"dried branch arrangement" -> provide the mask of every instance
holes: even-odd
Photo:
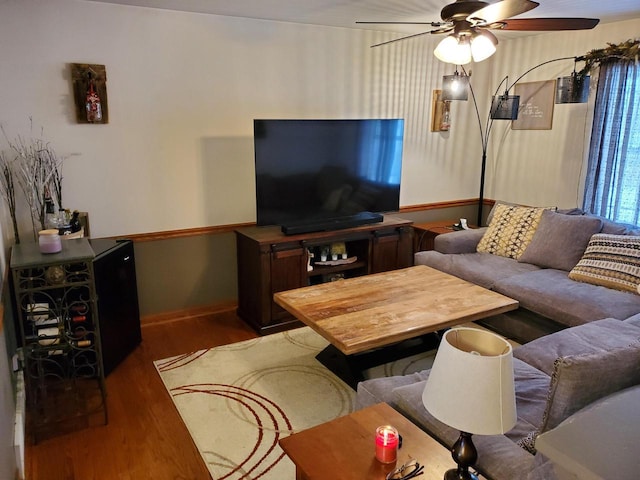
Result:
[[[38,231],[47,228],[46,221],[46,211],[47,203],[53,199],[57,205],[59,210],[62,210],[62,168],[64,158],[58,156],[48,142],[43,139],[42,134],[38,137],[25,138],[19,135],[14,141],[9,139],[3,127],[1,127],[13,158],[7,159],[4,155],[0,167],[3,175],[2,180],[3,196],[9,207],[12,218],[16,243],[20,243],[17,223],[14,178],[20,187],[29,209],[33,231],[34,240],[37,240]]]

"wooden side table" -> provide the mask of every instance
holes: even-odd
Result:
[[[436,237],[441,234],[449,233],[455,231],[453,225],[459,222],[459,219],[455,219],[451,220],[445,220],[421,223],[412,225],[414,232],[414,253],[421,251],[434,249],[434,242]],[[469,228],[478,228],[473,225],[469,225]]]
[[[438,235],[454,231],[453,225],[460,220],[444,220],[442,221],[427,222],[413,225],[414,233],[414,253],[420,251],[434,249],[434,240]]]
[[[424,475],[419,479],[428,480],[441,480],[447,470],[456,467],[449,450],[443,446],[385,403],[381,403],[281,439],[279,444],[296,466],[296,480],[325,480],[329,479],[352,480],[384,480],[386,475],[397,466],[412,458],[424,466]],[[403,439],[403,446],[399,449],[397,463],[383,464],[375,459],[375,430],[379,426],[388,424],[396,427]]]

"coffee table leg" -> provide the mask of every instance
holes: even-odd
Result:
[[[334,346],[330,344],[317,355],[316,359],[339,378],[356,391],[358,382],[364,380],[362,373],[363,370],[353,356],[347,356]]]
[[[316,359],[353,389],[356,390],[359,382],[364,380],[363,372],[368,369],[437,348],[441,337],[440,332],[436,332],[385,347],[370,351],[352,355],[346,355],[333,345],[329,345],[317,355]]]

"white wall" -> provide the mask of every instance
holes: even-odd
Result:
[[[10,361],[10,356],[14,351],[8,352],[9,346],[14,344],[15,340],[6,338],[13,329],[5,328],[4,307],[0,307],[0,354],[0,454],[0,479],[15,479],[18,457],[14,448],[14,423],[16,419],[16,405],[14,387],[12,381]],[[0,265],[0,291],[7,295],[9,290],[3,281],[9,275],[5,275],[6,266],[5,257],[7,249],[5,248],[6,242],[2,222],[0,222]],[[4,298],[0,300],[10,302]]]
[[[431,90],[441,87],[441,75],[453,73],[453,67],[437,61],[431,52],[440,37],[430,36],[370,50],[370,44],[388,37],[383,33],[196,14],[72,0],[3,0],[0,4],[0,62],[0,121],[10,137],[29,134],[29,116],[59,154],[71,155],[64,164],[64,197],[67,208],[89,211],[93,236],[119,235],[255,221],[252,137],[253,118],[320,118],[405,117],[405,135],[401,206],[477,197],[480,166],[480,139],[471,103],[457,102],[453,109],[453,126],[449,133],[430,133]],[[553,131],[493,132],[486,196],[530,203],[576,205],[576,178],[580,172],[582,131],[581,106],[557,106]],[[589,33],[559,33],[501,42],[498,55],[472,68],[474,84],[482,102],[504,72],[515,76],[538,62],[561,55],[573,55],[633,36],[640,22],[600,27]],[[106,64],[110,122],[106,125],[76,125],[68,63]],[[547,79],[570,72],[570,65],[556,65],[553,69],[532,73],[529,80]],[[481,105],[483,118],[489,106]]]
[[[575,104],[555,105],[552,130],[511,130],[509,121],[495,121],[489,148],[486,195],[491,198],[501,199],[531,205],[554,205],[567,208],[582,205],[584,179],[591,127],[591,117],[595,95],[596,80],[592,78],[589,104]],[[551,33],[502,43],[493,61],[493,91],[502,79],[507,74],[512,82],[533,66],[554,58],[583,55],[594,49],[604,48],[609,43],[619,43],[637,37],[640,27],[640,19],[601,25],[590,31]],[[522,78],[522,82],[549,80],[570,74],[574,65],[572,60],[551,63],[533,71]],[[578,70],[585,64],[579,62]]]
[[[28,134],[30,116],[59,154],[74,154],[64,164],[64,195],[66,207],[89,211],[93,236],[126,234],[255,221],[252,138],[253,118],[312,118],[405,117],[406,138],[401,205],[475,197],[477,174],[461,156],[452,158],[446,135],[429,133],[431,90],[437,87],[447,67],[431,55],[435,40],[404,42],[392,48],[368,48],[385,34],[355,30],[185,13],[70,0],[8,0],[0,6],[0,56],[3,66],[0,81],[0,121],[9,135]],[[109,107],[109,125],[77,125],[74,119],[68,63],[106,64]]]

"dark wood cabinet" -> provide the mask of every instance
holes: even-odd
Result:
[[[408,267],[413,264],[413,254],[411,221],[385,215],[384,222],[340,230],[309,233],[297,235],[284,235],[278,227],[249,227],[236,230],[238,273],[238,315],[261,334],[273,333],[301,325],[293,316],[272,301],[274,293],[342,278],[346,278]],[[334,265],[323,265],[320,256],[321,250],[337,243],[344,243],[348,260]]]
[[[95,283],[98,300],[98,308],[102,347],[103,366],[105,376],[109,375],[141,342],[141,332],[134,249],[132,240],[91,239],[90,244],[95,253],[94,263]]]

